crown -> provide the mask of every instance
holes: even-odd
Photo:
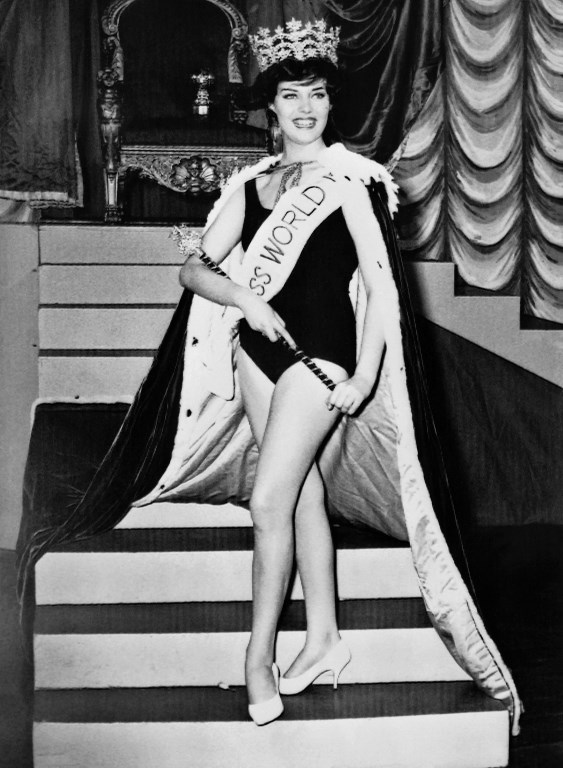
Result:
[[[274,30],[273,35],[268,28],[259,28],[256,35],[249,36],[251,48],[257,59],[259,70],[263,71],[272,65],[289,58],[293,58],[301,61],[311,58],[326,58],[336,65],[337,61],[336,49],[339,41],[340,27],[327,28],[325,20],[318,20],[313,23],[309,22],[304,25],[300,20],[292,19],[286,23],[286,30],[279,26]]]

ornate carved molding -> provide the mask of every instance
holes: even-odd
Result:
[[[191,195],[197,195],[214,192],[220,189],[232,174],[246,166],[255,163],[265,155],[265,151],[261,152],[255,148],[239,147],[235,148],[203,146],[181,146],[167,147],[147,145],[124,146],[121,155],[120,175],[132,170],[138,170],[141,176],[149,178],[174,191]]]
[[[117,173],[120,165],[120,131],[122,120],[122,83],[105,70],[99,75],[99,95],[100,123],[106,170],[109,173]]]
[[[111,221],[119,220],[120,216],[118,202],[118,177],[120,162],[122,111],[122,82],[111,69],[105,69],[98,74],[98,103],[101,139],[104,162],[104,170],[106,193],[106,220]]]
[[[124,55],[119,35],[120,15],[137,0],[110,0],[102,17],[104,65],[98,76],[100,127],[105,169],[106,197],[106,221],[119,221],[122,216],[119,194],[124,175],[131,169],[137,169],[142,176],[152,179],[174,191],[194,195],[216,191],[231,173],[248,164],[254,162],[265,154],[253,148],[233,148],[190,146],[163,147],[159,146],[122,146],[121,139],[124,68]],[[244,125],[247,114],[239,98],[242,87],[241,66],[248,54],[248,26],[241,12],[228,0],[205,0],[218,7],[226,16],[232,32],[227,57],[228,78],[232,88],[229,105],[230,119]]]
[[[231,30],[231,38],[227,62],[230,83],[242,83],[240,67],[248,55],[248,25],[242,13],[228,0],[205,0],[220,9],[227,17]],[[106,57],[106,66],[114,70],[119,79],[123,80],[123,52],[119,36],[119,23],[122,13],[137,0],[111,0],[103,14],[101,25],[105,36],[103,46]]]

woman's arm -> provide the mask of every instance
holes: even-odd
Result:
[[[200,261],[196,254],[188,256],[180,271],[179,279],[182,286],[207,299],[221,305],[237,307],[243,314],[251,327],[267,336],[272,342],[277,341],[278,335],[284,336],[291,345],[295,344],[287,332],[283,320],[269,305],[249,289],[213,272]],[[218,264],[222,262],[234,247],[240,242],[245,210],[244,186],[235,190],[213,223],[206,232],[202,241],[202,247],[207,256]]]
[[[354,414],[373,389],[380,367],[385,344],[381,308],[383,304],[381,297],[383,270],[378,263],[377,253],[385,252],[386,247],[380,228],[373,211],[367,190],[362,185],[351,195],[346,197],[343,210],[348,227],[356,248],[360,270],[366,291],[366,308],[361,346],[354,374],[351,378],[337,386],[327,401],[328,407],[338,407],[343,413]]]
[[[240,240],[244,215],[244,188],[239,188],[233,193],[216,219],[206,232],[202,240],[202,247],[206,254],[218,264],[222,262]],[[241,286],[214,273],[203,264],[195,254],[191,254],[187,258],[179,273],[179,280],[182,286],[211,301],[227,306],[238,306],[244,290]]]

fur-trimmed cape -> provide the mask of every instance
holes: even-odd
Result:
[[[452,655],[483,691],[505,703],[512,713],[514,734],[518,732],[520,704],[514,683],[477,610],[469,574],[431,412],[413,316],[391,215],[396,208],[396,188],[385,168],[335,144],[324,152],[321,161],[344,186],[367,238],[380,226],[387,252],[373,252],[380,266],[381,283],[377,294],[384,307],[385,357],[376,387],[358,416],[341,418],[319,455],[319,466],[326,486],[329,511],[340,519],[367,524],[397,538],[408,539],[423,598],[431,621]],[[224,311],[185,290],[150,370],[137,394],[120,431],[82,500],[63,525],[35,533],[20,556],[20,589],[23,593],[36,560],[52,546],[110,530],[126,515],[131,505],[156,501],[231,502],[247,507],[253,482],[257,452],[242,405],[234,369],[232,388],[216,393],[205,370],[209,349],[213,350],[215,324]],[[233,190],[268,168],[276,158],[269,158],[231,178],[207,223],[212,223]],[[352,292],[361,329],[362,292],[359,278]],[[241,254],[238,248],[229,258],[234,276]]]

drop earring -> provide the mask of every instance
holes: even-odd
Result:
[[[276,114],[271,109],[267,109],[267,116],[268,126],[267,149],[269,154],[276,155],[281,153],[283,149],[283,142],[281,129],[278,122]]]

